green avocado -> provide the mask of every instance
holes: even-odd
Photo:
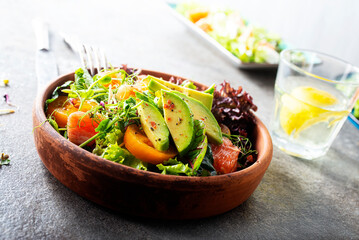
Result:
[[[180,86],[158,78],[152,76],[148,76],[149,82],[149,89],[154,92],[162,89],[167,90],[175,90],[187,95],[188,96],[196,99],[201,102],[210,110],[211,110],[213,101],[213,95],[208,93],[198,91],[193,89]]]
[[[162,90],[169,90],[167,91],[171,90],[171,89],[160,83],[151,76],[146,77],[151,79],[150,80],[148,86],[148,87],[151,91],[156,92]]]
[[[179,92],[175,92],[176,95],[180,97],[188,104],[194,115],[194,119],[198,120],[202,120],[205,124],[206,134],[207,135],[210,142],[216,144],[222,144],[223,140],[222,139],[222,134],[221,129],[217,121],[210,110],[203,105],[202,103],[193,98],[189,97],[184,94]]]
[[[165,90],[161,90],[163,104],[164,118],[172,137],[180,156],[186,154],[189,149],[194,138],[194,123],[193,114],[189,107],[187,103],[174,93]]]
[[[146,135],[149,139],[155,148],[160,151],[166,151],[169,147],[169,131],[165,122],[165,121],[160,112],[156,107],[151,104],[146,102],[142,102],[142,103],[138,108],[138,112],[140,117],[140,121],[143,129]]]

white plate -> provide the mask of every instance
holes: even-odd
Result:
[[[176,3],[166,2],[166,6],[169,8],[171,13],[182,23],[195,34],[201,38],[202,39],[209,45],[215,49],[225,58],[235,66],[241,69],[276,69],[278,66],[278,64],[258,63],[244,63],[225,48],[214,39],[211,37],[205,32],[198,27],[189,20],[177,12],[175,9],[177,5]]]

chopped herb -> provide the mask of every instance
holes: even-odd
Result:
[[[3,165],[9,165],[10,163],[9,155],[3,153],[1,154],[0,163],[0,167]]]
[[[251,165],[255,162],[258,152],[252,148],[252,144],[250,140],[247,138],[243,136],[237,135],[233,135],[223,134],[223,136],[224,136],[231,140],[234,145],[240,148],[241,151],[238,157],[238,159],[239,169],[243,169]]]

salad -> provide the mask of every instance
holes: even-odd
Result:
[[[173,77],[168,81],[149,75],[144,75],[138,70],[123,65],[121,68],[114,68],[103,70],[92,78],[86,69],[79,69],[75,71],[74,81],[69,81],[56,88],[51,97],[46,101],[45,110],[48,122],[61,134],[71,142],[105,159],[141,170],[173,175],[196,176],[208,176],[233,172],[248,167],[256,161],[257,154],[248,138],[255,123],[253,112],[256,108],[250,96],[240,88],[235,90],[225,81],[219,91],[213,84],[207,89],[198,89],[193,82]]]
[[[176,11],[188,19],[201,29],[207,33],[225,48],[238,58],[244,63],[262,63],[277,64],[279,61],[279,54],[285,47],[281,38],[277,35],[269,32],[263,28],[254,26],[240,16],[238,11],[227,9],[211,8],[195,2],[184,2],[176,5]]]

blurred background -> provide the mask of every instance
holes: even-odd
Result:
[[[180,46],[171,43],[178,33],[175,29],[181,29],[185,34],[187,29],[172,17],[165,6],[163,1],[156,0],[152,1],[137,0],[131,1],[105,0],[101,1],[91,0],[86,1],[54,0],[45,1],[41,0],[21,1],[20,5],[18,1],[2,0],[0,4],[0,10],[1,42],[15,31],[24,31],[24,36],[31,36],[25,32],[31,30],[31,18],[40,17],[49,22],[52,29],[58,32],[64,31],[70,34],[75,34],[84,40],[102,45],[112,60],[118,60],[137,65],[145,62],[150,68],[151,62],[156,62],[156,51],[172,51],[172,48],[182,48],[184,55],[175,57],[182,58],[192,64],[191,60],[186,56],[188,52],[197,53],[193,48],[204,50],[202,46],[195,46],[196,38],[189,39]],[[359,20],[357,12],[359,8],[359,1],[351,0],[338,1],[320,0],[315,1],[303,0],[294,0],[290,1],[280,0],[263,1],[259,0],[246,1],[242,0],[227,0],[215,1],[207,1],[220,6],[226,6],[239,10],[243,16],[252,23],[266,28],[282,36],[289,45],[294,47],[311,49],[327,53],[341,58],[359,66],[359,31],[357,27]],[[103,15],[117,15],[116,21],[109,22]],[[110,42],[116,42],[116,48],[106,49]],[[132,15],[137,15],[140,19],[144,18],[148,21],[137,21]],[[26,40],[27,44],[34,44],[34,38]],[[133,55],[126,55],[120,53],[133,51]],[[143,34],[149,36],[151,41],[145,37],[137,38]],[[163,22],[158,20],[157,15],[162,15]],[[120,37],[113,37],[119,35],[112,32],[121,32]],[[8,18],[10,10],[12,17]],[[93,28],[94,25],[102,27]],[[171,62],[170,58],[165,60]]]
[[[110,62],[115,66],[125,63],[130,66],[166,72],[207,84],[220,83],[224,80],[236,82],[235,86],[242,85],[247,92],[251,93],[259,108],[258,113],[266,123],[271,111],[271,102],[260,99],[272,99],[275,72],[249,71],[241,71],[234,67],[214,49],[210,47],[173,16],[164,1],[158,0],[149,1],[141,0],[128,1],[116,0],[77,0],[43,0],[19,1],[1,0],[0,5],[0,63],[3,67],[0,77],[14,79],[18,70],[8,59],[28,64],[27,70],[28,82],[22,81],[18,84],[28,84],[35,83],[36,77],[34,70],[36,42],[31,23],[34,18],[41,18],[48,23],[51,32],[50,46],[56,58],[60,74],[71,72],[80,66],[78,59],[74,53],[66,47],[60,34],[62,32],[80,38],[83,42],[101,47],[107,55]],[[267,1],[253,0],[249,1],[237,0],[229,0],[213,1],[209,4],[237,9],[247,20],[256,25],[262,26],[280,35],[290,46],[311,49],[331,54],[359,66],[359,31],[355,28],[359,20],[359,15],[355,13],[359,7],[359,1],[350,0],[338,1],[317,1],[295,0],[291,1],[277,0]]]
[[[249,1],[239,0],[234,1],[220,1],[239,10],[245,18],[254,24],[262,26],[282,36],[291,47],[310,49],[326,53],[343,59],[357,66],[359,65],[359,29],[356,27],[359,23],[359,16],[358,12],[359,6],[359,1],[351,0],[336,1],[330,0],[318,0],[314,1],[306,0],[294,0],[290,1],[282,0],[273,0],[269,1],[253,0]],[[210,1],[214,3],[219,1]]]

